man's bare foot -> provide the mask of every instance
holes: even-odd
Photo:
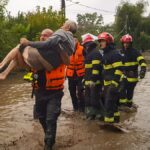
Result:
[[[0,80],[5,80],[6,79],[6,75],[4,73],[0,73]]]
[[[15,48],[19,49],[20,45],[19,43]]]

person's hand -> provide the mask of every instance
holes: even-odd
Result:
[[[140,73],[139,77],[140,75],[140,79],[143,79],[145,76],[145,71],[141,70]]]
[[[84,86],[85,82],[85,79],[82,79],[82,83]]]
[[[29,40],[25,38],[21,38],[20,40],[20,44],[27,46],[29,44]]]
[[[96,82],[90,81],[89,85],[91,88],[95,87],[95,83]]]

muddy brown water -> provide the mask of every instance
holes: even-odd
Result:
[[[109,131],[104,130],[100,128],[97,121],[88,121],[83,119],[83,114],[79,113],[73,113],[69,94],[67,88],[67,83],[64,85],[66,86],[64,91],[65,93],[62,103],[62,108],[63,112],[59,118],[58,123],[57,141],[54,150],[150,150],[150,73],[148,72],[145,79],[139,82],[136,88],[135,93],[134,99],[135,103],[139,106],[137,113],[122,113],[122,121],[125,125],[130,131],[130,133],[120,133]],[[0,81],[0,150],[43,150],[43,132],[41,127],[38,121],[33,120],[33,109],[34,99],[30,99],[31,93],[31,87],[30,83],[25,82],[22,78],[23,74],[21,73],[15,75],[11,75],[8,79],[4,81]]]

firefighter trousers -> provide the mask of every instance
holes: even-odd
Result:
[[[133,100],[134,90],[136,86],[137,82],[130,82],[126,81],[123,89],[120,93],[120,104],[122,105],[126,105],[130,107],[132,106]]]
[[[98,108],[100,107],[99,101],[100,99],[101,90],[101,86],[99,85],[97,85],[93,87],[86,86],[85,89],[85,105],[86,107],[91,106]]]
[[[107,122],[113,122],[115,121],[115,117],[118,116],[119,118],[118,106],[119,96],[119,92],[118,94],[117,89],[113,90],[111,86],[112,85],[106,85],[108,86],[104,86],[104,100],[105,114],[104,121]]]
[[[36,91],[35,95],[36,99],[36,111],[40,122],[43,128],[45,135],[45,140],[44,140],[46,145],[48,145],[52,146],[55,142],[56,133],[57,127],[57,121],[59,114],[60,116],[61,108],[61,100],[63,96],[63,94],[62,90],[53,92],[49,91],[44,92],[42,91]]]
[[[82,78],[74,77],[70,78],[69,77],[68,82],[69,90],[72,101],[73,108],[76,112],[78,110],[83,112],[84,110],[84,104],[85,106],[84,101],[84,89],[82,81]]]

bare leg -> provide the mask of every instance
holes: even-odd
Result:
[[[19,51],[19,45],[18,45],[10,51],[0,64],[0,69],[1,69],[6,65],[17,56],[17,54]]]
[[[6,79],[6,78],[11,71],[15,68],[17,67],[17,60],[15,59],[13,60],[12,60],[8,66],[5,70],[5,72],[4,70],[1,74],[0,72],[0,80],[2,80]]]
[[[18,64],[19,67],[22,68],[28,68],[30,67],[26,64],[22,55],[20,52],[21,51],[19,51],[16,58],[17,58]]]
[[[12,60],[11,61],[7,68],[1,73],[0,74],[0,80],[2,80],[6,79],[6,78],[11,71],[18,66],[18,67],[23,68],[29,68],[29,67],[24,61],[22,56],[20,52],[18,51],[17,55],[16,53],[17,56]]]

